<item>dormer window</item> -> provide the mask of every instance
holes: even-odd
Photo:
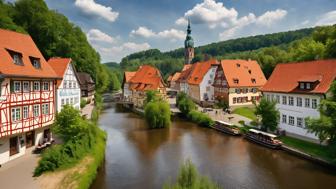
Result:
[[[238,84],[239,83],[239,79],[235,78],[233,80],[234,84]]]
[[[311,89],[311,83],[306,83],[306,89]]]
[[[299,84],[299,88],[302,90],[309,90],[313,89],[313,87],[314,83],[308,82],[300,82]]]
[[[10,50],[7,49],[7,50],[11,56],[13,60],[13,63],[16,65],[21,65],[22,67],[23,63],[22,58],[22,54],[14,51]]]
[[[251,81],[254,85],[256,83],[256,79],[252,78]]]
[[[238,63],[236,64],[238,68],[239,67],[242,66]]]
[[[300,83],[300,89],[305,89],[305,84],[304,83]]]
[[[248,73],[251,74],[253,72],[250,70],[248,70]]]
[[[38,58],[30,57],[30,60],[34,68],[39,69],[41,68],[40,59]]]

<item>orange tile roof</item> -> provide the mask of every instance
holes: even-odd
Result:
[[[48,64],[52,67],[55,73],[56,73],[58,77],[62,77],[63,78],[65,72],[68,67],[68,66],[71,62],[72,61],[71,58],[63,58],[53,57],[48,60]]]
[[[135,75],[136,72],[133,72],[125,71],[124,75],[125,77],[125,82],[129,82],[131,78]]]
[[[310,61],[297,63],[285,63],[277,65],[268,81],[261,89],[262,91],[267,92],[272,92],[295,93],[317,93],[322,94],[326,93],[329,89],[332,83],[336,78],[336,60],[318,60],[314,61]],[[316,87],[309,91],[305,90],[305,91],[299,89],[299,81],[304,82],[312,82],[319,81]]]
[[[179,78],[181,74],[180,72],[177,72],[172,76],[171,81],[177,81]]]
[[[192,66],[195,64],[190,65],[192,64],[189,64],[184,66],[178,79],[177,78],[177,82],[186,82],[189,77],[190,74],[192,70]]]
[[[169,82],[172,80],[173,76],[174,75],[169,75],[169,77],[167,79],[168,83]]]
[[[217,63],[219,62],[215,59],[213,59],[204,62],[200,62],[193,64],[192,69],[188,78],[188,84],[197,85],[201,83],[203,79],[203,78],[208,71],[211,67],[213,65],[219,64]]]
[[[261,69],[259,64],[256,61],[252,60],[221,60],[221,65],[223,69],[224,74],[228,83],[229,87],[259,87],[264,85],[267,81]],[[238,78],[238,83],[235,83],[234,80],[237,80]]]
[[[134,75],[129,81],[130,85],[130,89],[133,90],[143,91],[150,90],[155,90],[159,88],[164,86],[164,82],[163,81],[160,73],[159,70],[151,66],[147,65],[143,65],[136,71]]]
[[[192,66],[192,64],[188,64],[184,65],[184,66],[182,70],[183,71],[190,69]]]
[[[57,78],[56,74],[51,67],[46,61],[41,53],[30,36],[26,34],[23,34],[7,30],[0,29],[0,57],[1,61],[0,66],[0,73],[6,77],[21,77],[44,78]],[[8,50],[16,52],[21,54],[22,56],[23,65],[15,65],[11,56]],[[34,68],[31,62],[30,57],[38,58],[40,61],[41,69]]]

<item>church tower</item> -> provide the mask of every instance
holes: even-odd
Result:
[[[187,37],[186,35],[185,44],[185,64],[189,64],[191,63],[193,58],[194,58],[194,42],[192,36],[191,38],[191,33],[190,20],[188,20]]]

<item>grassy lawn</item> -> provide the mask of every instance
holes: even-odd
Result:
[[[309,142],[294,138],[286,136],[283,136],[279,138],[284,144],[290,147],[294,148],[311,155],[317,156],[321,158],[330,162],[332,162],[332,158],[333,159],[331,156],[332,152],[331,153],[330,147],[317,144]]]
[[[255,108],[245,107],[240,107],[242,108],[238,108],[233,111],[233,113],[246,117],[252,120],[256,120],[257,118],[254,112],[255,110]]]

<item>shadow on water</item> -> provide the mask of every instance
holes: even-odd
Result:
[[[171,127],[166,129],[147,129],[145,121],[139,116],[121,107],[110,104],[104,111],[100,119],[100,125],[108,134],[108,139],[106,149],[105,161],[98,173],[97,178],[92,185],[91,189],[128,188],[159,188],[170,179],[174,181],[177,175],[180,163],[189,157],[202,174],[209,176],[224,188],[305,188],[309,189],[318,188],[328,189],[336,187],[336,172],[280,151],[271,150],[249,142],[242,138],[229,136],[207,128],[199,127],[182,119],[174,118]]]

